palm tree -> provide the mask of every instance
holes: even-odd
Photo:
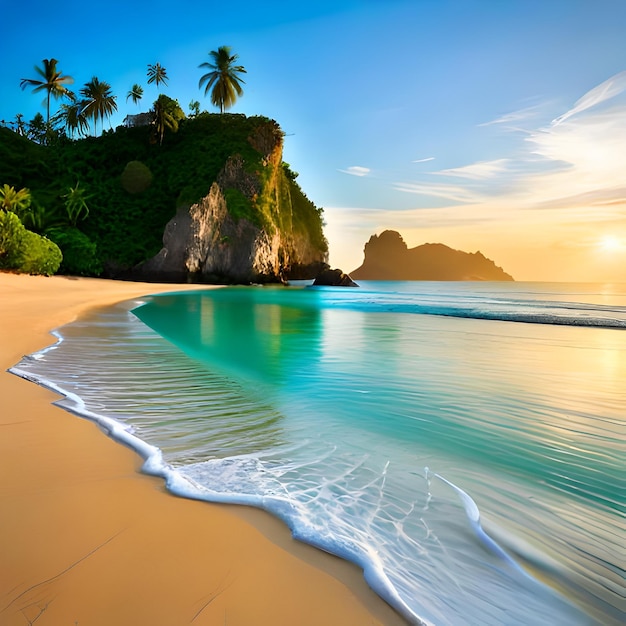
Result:
[[[128,92],[126,100],[128,101],[129,98],[131,98],[134,104],[138,104],[143,96],[143,88],[138,84],[134,84],[129,92]]]
[[[73,98],[73,93],[64,86],[73,83],[74,79],[70,76],[63,76],[61,72],[57,68],[57,59],[43,59],[43,69],[37,66],[33,67],[43,80],[33,79],[22,79],[20,85],[23,91],[28,86],[33,86],[33,93],[37,93],[45,90],[47,93],[47,122],[49,125],[50,119],[50,99],[51,95],[56,98],[63,97]]]
[[[83,102],[75,102],[71,104],[62,104],[59,112],[52,118],[53,122],[62,124],[71,137],[77,132],[79,136],[87,134],[89,124],[87,116],[85,112]]]
[[[28,124],[27,129],[27,137],[32,140],[38,143],[42,143],[46,141],[46,138],[50,136],[51,123],[46,123],[42,114],[39,111]]]
[[[189,104],[190,115],[194,116],[194,117],[199,115],[200,111],[200,102],[196,100],[192,100]]]
[[[167,76],[166,69],[158,63],[152,65],[148,65],[148,69],[147,73],[148,79],[148,84],[155,83],[158,89],[160,83],[167,85],[168,78]]]
[[[102,127],[105,118],[109,118],[117,109],[116,96],[112,95],[111,87],[107,82],[101,81],[95,76],[79,91],[85,98],[82,103],[82,110],[85,116],[94,120],[94,134],[96,133],[97,119],[100,118]]]
[[[199,89],[205,84],[205,96],[212,87],[211,96],[211,101],[214,106],[219,107],[221,113],[233,106],[237,98],[243,95],[241,84],[246,84],[238,74],[247,73],[243,66],[233,65],[238,58],[238,54],[231,54],[230,46],[220,46],[218,50],[209,52],[212,62],[205,62],[198,67],[211,70],[202,76],[199,82]]]
[[[177,100],[174,100],[163,94],[162,93],[154,103],[152,112],[154,125],[156,134],[159,138],[159,143],[162,144],[164,135],[166,130],[177,132],[179,127],[179,122],[186,117]]]

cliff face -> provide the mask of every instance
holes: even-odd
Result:
[[[327,243],[322,231],[321,213],[302,193],[282,160],[282,134],[275,123],[269,122],[258,127],[249,138],[250,145],[262,156],[254,171],[243,157],[237,154],[229,157],[206,196],[195,204],[181,206],[165,228],[162,248],[158,254],[135,268],[132,275],[149,280],[193,280],[209,282],[275,282],[290,278],[312,278],[328,261]]]
[[[0,126],[0,183],[30,189],[34,205],[42,209],[37,214],[37,232],[43,234],[68,222],[65,200],[69,189],[78,186],[85,194],[89,209],[77,225],[82,238],[72,249],[62,249],[64,256],[82,259],[86,255],[79,245],[88,242],[93,258],[82,263],[81,273],[110,277],[148,280],[230,282],[276,281],[291,278],[313,278],[327,263],[328,245],[323,233],[322,211],[309,201],[295,180],[297,176],[282,160],[283,134],[277,122],[262,116],[204,113],[180,121],[178,132],[166,132],[162,142],[154,142],[152,126],[119,127],[96,137],[73,140],[66,138],[48,146],[39,145]]]
[[[409,249],[399,233],[395,231],[385,231],[378,236],[374,234],[364,248],[364,263],[350,274],[354,279],[369,280],[410,280],[459,281],[475,280],[494,281],[513,281],[513,278],[480,252],[468,253],[452,249],[442,244],[425,244]]]

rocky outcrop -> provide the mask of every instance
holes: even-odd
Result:
[[[441,244],[425,244],[409,249],[399,233],[395,231],[387,230],[378,235],[373,235],[365,246],[363,264],[350,274],[354,279],[369,280],[410,280],[461,281],[481,280],[486,281],[513,281],[513,277],[508,274],[480,252],[468,253],[453,249]]]
[[[319,273],[316,277],[313,283],[314,286],[330,286],[353,287],[358,287],[357,283],[353,281],[351,277],[340,269],[332,269],[328,268]]]
[[[276,125],[268,124],[250,137],[250,143],[261,156],[260,170],[253,171],[240,154],[229,157],[207,195],[194,205],[180,207],[165,229],[162,248],[157,255],[135,268],[134,276],[147,280],[243,283],[284,281],[290,278],[313,278],[327,263],[327,243],[321,231],[321,214],[286,174],[282,162],[282,135]]]

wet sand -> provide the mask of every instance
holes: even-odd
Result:
[[[0,625],[93,626],[129,625],[326,626],[402,625],[407,623],[369,589],[357,567],[293,540],[285,526],[265,513],[243,507],[215,505],[178,498],[167,493],[160,479],[140,474],[141,460],[135,453],[105,436],[96,425],[52,405],[58,395],[5,371],[23,357],[54,342],[49,331],[76,318],[81,311],[147,294],[188,289],[198,286],[146,284],[81,278],[53,277],[49,278],[0,273]]]

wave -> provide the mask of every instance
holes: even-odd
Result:
[[[145,474],[161,478],[169,492],[180,497],[214,503],[242,505],[262,509],[285,522],[294,539],[313,546],[356,564],[363,570],[365,579],[373,590],[411,623],[420,626],[431,626],[431,622],[424,620],[412,610],[393,586],[375,549],[356,550],[340,541],[324,540],[298,521],[307,518],[306,511],[299,511],[292,500],[262,493],[245,493],[212,489],[196,482],[182,471],[165,462],[162,451],[157,447],[148,443],[135,435],[131,427],[107,416],[89,410],[80,395],[67,390],[45,377],[16,366],[9,369],[11,373],[63,396],[62,400],[55,401],[54,404],[95,423],[111,438],[135,451],[144,460],[140,470]],[[250,464],[258,466],[258,460],[251,455],[243,455],[212,462],[217,475],[223,478],[225,468],[236,466],[241,476],[250,475]],[[58,343],[32,355],[26,356],[22,362],[38,361],[49,351],[56,348],[63,340],[62,334],[53,331]],[[215,486],[221,482],[216,479]]]
[[[319,532],[306,505],[273,484],[275,472],[263,463],[263,455],[246,454],[197,463],[177,468],[165,461],[162,450],[138,437],[131,426],[89,409],[79,394],[69,391],[46,377],[18,366],[10,368],[10,372],[55,392],[64,398],[53,403],[95,423],[110,437],[132,449],[143,459],[142,472],[162,479],[168,491],[177,496],[208,502],[250,506],[264,510],[283,521],[295,539],[335,555],[360,567],[369,586],[410,623],[422,626],[431,626],[439,620],[421,615],[407,603],[404,595],[399,592],[376,548],[349,531],[340,537]],[[551,601],[562,602],[551,589],[531,576],[492,538],[484,531],[480,523],[480,510],[470,495],[440,474],[431,474],[453,489],[462,502],[468,520],[477,537],[503,564],[513,575],[521,577],[534,587],[534,593],[553,597]],[[54,332],[57,344],[25,358],[22,363],[40,361],[49,350],[55,349],[64,340],[60,333]],[[424,478],[430,486],[430,471],[427,466],[424,470]],[[263,474],[266,484],[259,484],[258,477]],[[193,477],[200,474],[204,482],[197,482]],[[213,476],[209,482],[213,487],[207,486],[207,475]],[[428,501],[432,498],[429,488]]]
[[[211,452],[225,450],[225,458],[209,458],[200,445],[190,453],[178,454],[151,432],[147,438],[143,422],[123,423],[132,412],[150,406],[152,423],[164,424],[188,445],[191,440],[180,422],[198,420],[211,404],[211,418],[224,407],[211,395],[199,412],[189,416],[190,402],[198,404],[200,395],[189,398],[191,387],[201,389],[202,398],[208,398],[208,376],[179,360],[173,347],[151,334],[141,351],[133,352],[132,338],[141,324],[135,320],[132,331],[115,334],[108,343],[119,351],[109,357],[108,348],[97,345],[89,337],[68,356],[73,362],[62,375],[53,362],[38,364],[65,341],[60,333],[54,333],[58,343],[23,361],[10,371],[66,396],[56,404],[96,422],[111,437],[136,450],[144,460],[143,471],[163,479],[168,490],[180,496],[207,501],[247,505],[260,508],[285,521],[295,538],[360,565],[369,585],[410,622],[418,624],[454,624],[459,615],[470,615],[474,620],[485,610],[484,623],[512,623],[513,616],[533,616],[533,624],[555,623],[555,614],[573,624],[589,623],[564,600],[522,567],[503,544],[482,528],[479,508],[469,493],[448,479],[444,466],[437,465],[437,472],[415,471],[404,492],[397,492],[398,482],[388,461],[382,467],[360,452],[372,444],[368,432],[358,453],[345,454],[293,432],[294,423],[273,412],[267,419],[249,409],[238,421],[224,419],[206,436],[210,437],[256,419],[265,437],[272,430],[267,450],[245,445],[246,454],[212,441]],[[160,373],[161,378],[137,401],[133,398],[137,391],[145,391],[144,369],[152,377],[161,365],[169,367]],[[136,383],[120,389],[120,369]],[[415,458],[423,457],[413,448],[403,467],[413,467]],[[431,476],[441,483],[440,493],[431,493]],[[398,463],[398,453],[384,451],[380,456]],[[112,317],[103,322],[107,329],[122,324]],[[242,403],[233,403],[229,396],[230,412],[241,412]],[[322,431],[330,423],[317,416],[317,428]],[[66,366],[68,355],[57,355],[56,364]],[[504,621],[498,616],[503,606],[511,617]],[[94,353],[99,354],[97,370],[91,369]],[[172,376],[175,371],[176,380],[171,387],[162,387]],[[177,406],[169,409],[164,400],[169,397]],[[69,335],[71,345],[82,340]],[[159,356],[156,368],[152,359],[157,351]],[[244,399],[253,404],[256,398],[247,395]],[[446,500],[450,487],[455,497]],[[497,595],[499,608],[491,606]],[[252,433],[242,431],[248,441]]]
[[[479,296],[458,296],[450,297],[440,294],[412,294],[408,296],[402,293],[385,292],[381,298],[379,293],[365,291],[358,294],[348,294],[336,292],[338,297],[331,297],[328,301],[336,308],[346,308],[360,311],[430,315],[459,318],[539,324],[616,329],[626,329],[626,307],[578,302],[549,301],[536,299],[498,298]]]

